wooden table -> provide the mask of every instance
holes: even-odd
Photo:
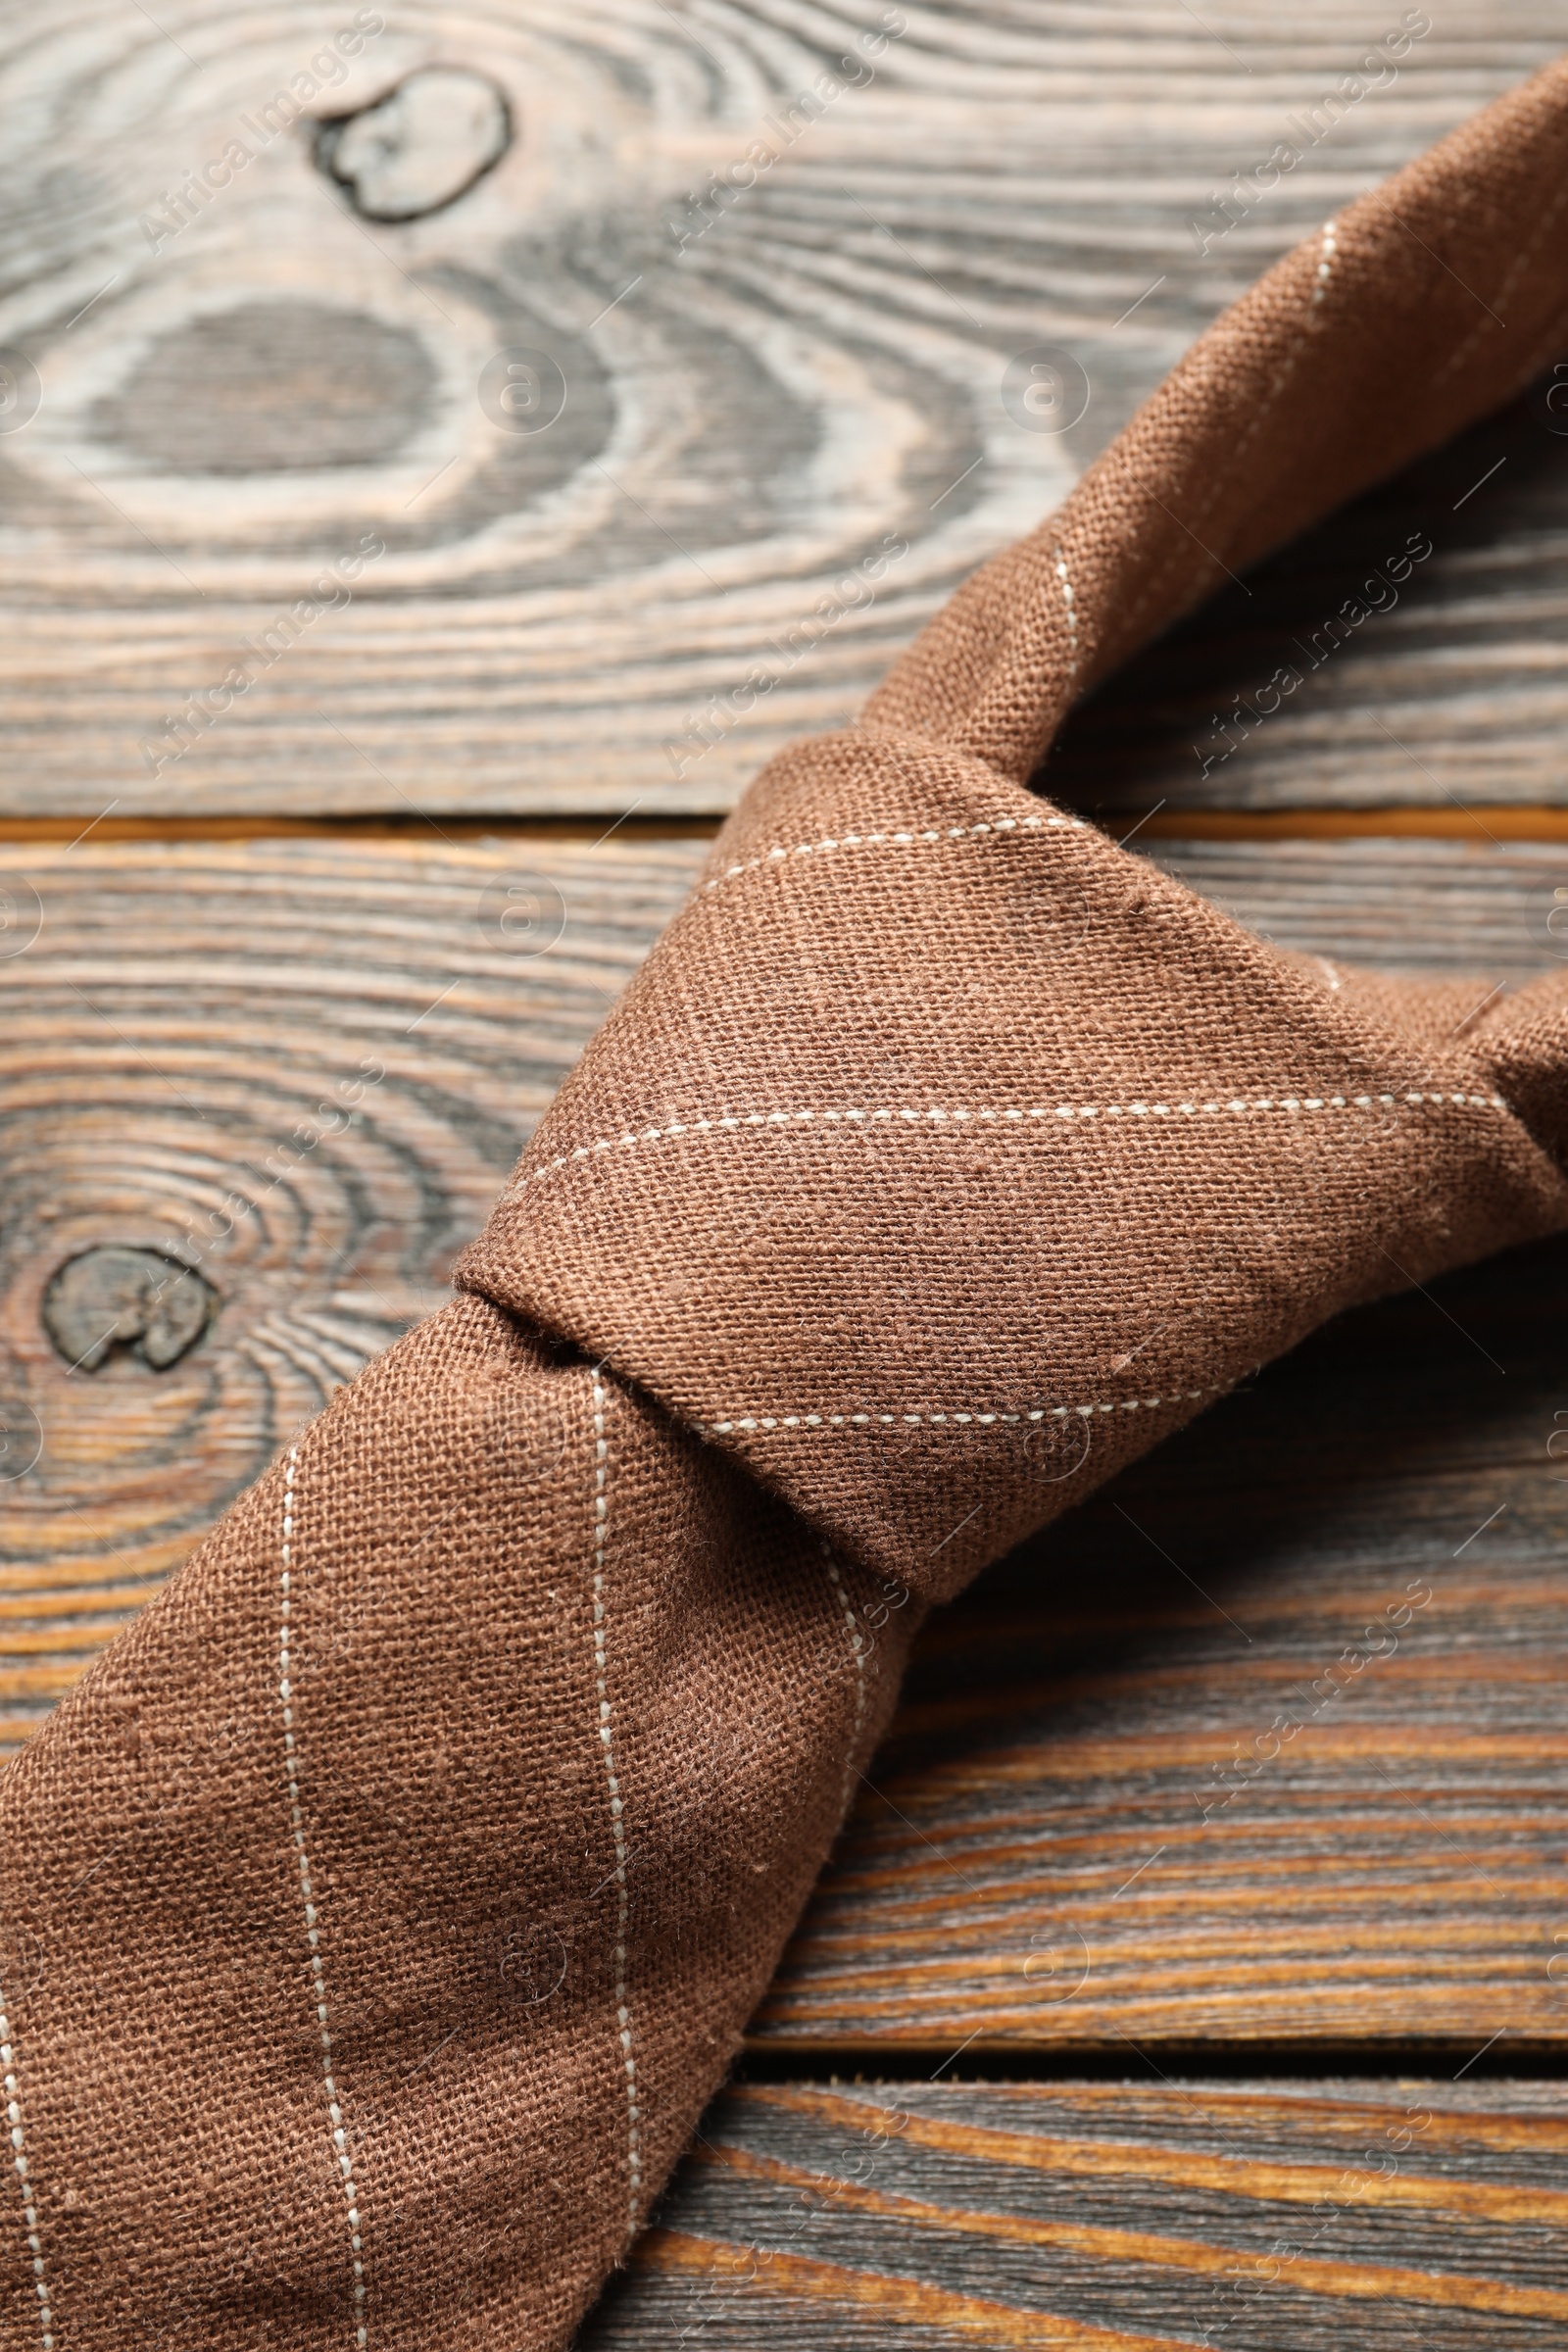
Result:
[[[1544,0],[1459,0],[1384,74],[1357,67],[1401,12],[1331,0],[1312,17],[1170,0],[991,0],[965,12],[740,0],[221,5],[220,0],[12,0],[0,13],[9,263],[0,327],[7,760],[0,782],[1,1245],[0,1709],[14,1745],[321,1397],[431,1303],[553,1089],[685,892],[719,813],[781,740],[840,721],[956,577],[1054,503],[1217,308],[1302,232],[1553,52],[1561,28]],[[990,1574],[921,1640],[901,1714],[754,2029],[746,2064],[584,2339],[593,2346],[1219,2346],[1555,2347],[1568,2321],[1568,1387],[1560,1346],[1568,1248],[1550,1245],[1346,1319]],[[1043,781],[1285,946],[1505,983],[1568,956],[1568,443],[1539,399],[1489,422],[1259,569],[1077,713]],[[1226,713],[1414,525],[1435,544],[1417,585],[1228,759]],[[1045,346],[1088,405],[1037,432],[1004,379]],[[1302,156],[1276,187],[1244,203],[1233,180],[1290,139]],[[190,1267],[173,1314],[137,1309],[147,1264]]]

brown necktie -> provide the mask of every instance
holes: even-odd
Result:
[[[1327,510],[1503,401],[1559,352],[1568,309],[1568,67],[1552,67],[1322,228],[1215,324],[1050,522],[968,581],[873,698],[860,724],[775,760],[720,836],[701,885],[565,1087],[460,1275],[463,1294],[340,1394],[93,1669],[5,1780],[0,1856],[0,2044],[14,2171],[0,2203],[0,2344],[53,2352],[560,2346],[638,2225],[730,2059],[885,1721],[916,1615],[1330,1313],[1568,1222],[1568,981],[1559,975],[1475,1012],[1470,984],[1409,986],[1278,953],[1026,786],[1072,699],[1217,584]],[[1395,595],[1434,543],[1418,529],[1364,593]]]

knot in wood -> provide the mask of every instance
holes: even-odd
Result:
[[[463,68],[429,67],[415,73],[372,105],[321,124],[315,150],[318,166],[342,187],[361,216],[378,220],[406,220],[433,213],[457,200],[501,158],[513,140],[513,122],[506,96],[490,78]]]
[[[199,1272],[158,1251],[137,1247],[106,1246],[90,1250],[63,1263],[50,1281],[42,1302],[42,1321],[55,1348],[73,1368],[96,1372],[116,1349],[125,1350],[155,1370],[166,1370],[185,1354],[206,1330],[218,1303],[215,1291]]]

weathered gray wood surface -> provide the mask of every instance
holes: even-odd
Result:
[[[1543,0],[1441,11],[1382,86],[1323,110],[1403,10],[1339,0],[1316,12],[992,0],[983,9],[718,0],[342,4],[0,0],[0,544],[6,556],[0,883],[0,1745],[15,1744],[329,1389],[430,1304],[561,1076],[686,891],[707,843],[637,836],[645,820],[716,813],[780,740],[842,720],[961,572],[1049,509],[1212,315],[1277,253],[1561,45]],[[980,1584],[923,1635],[900,1717],[751,2037],[752,2082],[726,2096],[585,2345],[1155,2347],[1527,2347],[1564,2333],[1561,2092],[1494,2076],[1562,2069],[1568,1802],[1568,1392],[1560,1379],[1561,1247],[1480,1270],[1329,1331]],[[1077,714],[1042,782],[1119,825],[1163,802],[1139,845],[1284,947],[1512,982],[1568,956],[1568,794],[1562,770],[1568,446],[1526,402],[1259,569]],[[1435,549],[1395,610],[1315,669],[1296,651],[1396,535],[1419,526]],[[1044,342],[1082,366],[1090,404],[1067,431],[1031,431],[1003,399],[1007,363]],[[1314,827],[1383,806],[1452,840],[1169,840],[1172,815]],[[1230,175],[1299,134],[1305,161],[1228,228],[1215,204]],[[475,822],[599,812],[580,839],[475,838]],[[1261,728],[1237,713],[1280,662],[1300,662],[1301,689]],[[776,156],[750,189],[695,201],[761,139]],[[755,670],[775,681],[745,710],[703,719]]]
[[[1210,317],[1281,250],[1553,52],[1563,26],[1542,0],[1442,11],[1395,69],[1355,72],[1401,11],[1337,0],[1311,14],[1104,0],[1089,13],[1044,0],[986,9],[606,0],[581,8],[288,0],[237,14],[221,1],[8,0],[0,12],[0,342],[14,357],[0,408],[0,535],[8,581],[0,664],[10,731],[0,811],[406,810],[715,810],[780,740],[842,720],[957,576],[1051,507]],[[1234,800],[1431,799],[1430,787],[1367,724],[1335,717],[1376,700],[1395,731],[1456,746],[1443,777],[1480,799],[1562,798],[1550,734],[1564,704],[1553,635],[1564,598],[1559,443],[1532,425],[1542,448],[1450,518],[1412,603],[1213,789]],[[1139,801],[1189,789],[1189,723],[1207,722],[1208,681],[1159,691],[1152,765],[1096,767],[1091,797]],[[1041,343],[1064,348],[1087,373],[1088,412],[1066,432],[1026,429],[1003,403],[1007,364]],[[1225,229],[1217,192],[1291,137],[1304,160]],[[485,368],[518,349],[547,355],[507,413]],[[1251,645],[1203,657],[1221,699],[1249,683]],[[757,670],[776,682],[694,736],[693,722]],[[872,590],[856,567],[890,539],[907,548]],[[1408,710],[1435,693],[1446,709],[1430,730]],[[486,169],[503,99],[512,142]]]
[[[1559,2344],[1568,2313],[1568,2230],[1561,2172],[1568,2134],[1556,2086],[1472,2082],[1163,2082],[1134,2061],[1121,2082],[1050,2085],[797,2084],[740,2089],[716,2103],[655,2226],[583,2335],[584,2352],[631,2352],[684,2341],[717,2352],[839,2352],[848,2347],[1053,2347],[1054,2352],[1182,2352],[1197,2344],[1238,2352],[1334,2352],[1348,2342],[1375,2352],[1516,2352]]]
[[[0,1480],[0,1736],[14,1737],[70,1683],[91,1652],[336,1385],[443,1296],[452,1255],[479,1226],[530,1126],[686,890],[703,845],[579,847],[316,843],[103,847],[86,844],[0,855],[0,1110],[5,1410],[12,1472],[40,1445],[36,1467]],[[126,1344],[91,1371],[45,1327],[44,1304],[60,1271],[101,1250],[132,1249],[199,1269],[218,1298],[207,1335],[162,1372]],[[117,1298],[102,1291],[102,1328],[116,1322]]]
[[[1385,970],[1450,975],[1472,972],[1514,983],[1568,960],[1568,840],[1561,845],[1502,843],[1479,837],[1463,843],[1407,840],[1238,842],[1162,840],[1147,843],[1147,855],[1247,926],[1287,950],[1324,955]]]

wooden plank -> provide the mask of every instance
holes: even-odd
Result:
[[[35,1471],[0,1481],[0,1710],[13,1736],[38,1715],[324,1393],[439,1293],[451,1255],[480,1222],[514,1151],[606,1007],[688,889],[707,844],[629,842],[622,833],[604,843],[289,840],[12,846],[0,860],[6,1116],[5,1328],[13,1469],[24,1459],[36,1416],[50,1440]],[[1443,969],[1483,965],[1485,982],[1535,970],[1551,953],[1556,889],[1568,886],[1568,850],[1392,843],[1157,844],[1160,861],[1287,946]],[[210,1331],[163,1371],[124,1349],[95,1371],[68,1369],[96,1328],[64,1355],[42,1322],[50,1285],[84,1253],[130,1248],[196,1264],[219,1296]],[[338,1100],[368,1059],[387,1072],[354,1104]],[[255,1206],[220,1236],[229,1190]]]
[[[1413,2081],[1160,2083],[1136,2078],[1118,2082],[969,2085],[808,2083],[736,2088],[717,2100],[654,2225],[583,2333],[583,2352],[623,2352],[679,2339],[732,2352],[883,2345],[1057,2346],[1064,2352],[1167,2352],[1197,2344],[1242,2352],[1311,2352],[1351,2341],[1374,2352],[1486,2352],[1560,2342],[1568,2306],[1562,2169],[1568,2134],[1557,2085]]]
[[[1060,2046],[1226,2039],[1551,2038],[1562,2031],[1553,1938],[1568,1914],[1560,1867],[1568,1747],[1559,1699],[1568,1624],[1559,1431],[1561,1251],[1545,1250],[1378,1309],[1277,1367],[971,1595],[926,1636],[895,1737],[759,2025],[767,2045]],[[439,1294],[452,1253],[479,1223],[520,1139],[692,879],[707,845],[619,842],[594,845],[288,841],[13,847],[4,859],[14,955],[1,959],[7,1419],[20,1454],[38,1428],[38,1463],[0,1486],[0,1708],[18,1737],[325,1393]],[[1543,965],[1568,853],[1556,846],[1396,842],[1158,845],[1160,859],[1286,945],[1507,979]],[[96,1252],[130,1249],[195,1267],[218,1295],[211,1326],[165,1370],[128,1348],[73,1371],[56,1278]],[[1335,1666],[1415,1585],[1430,1590],[1386,1659]],[[1255,1743],[1291,1710],[1309,1718],[1263,1767]]]
[[[1387,70],[1357,80],[1354,69],[1401,13],[1366,0],[1325,0],[1307,23],[1251,6],[1196,12],[1180,0],[989,0],[982,9],[879,11],[841,0],[712,0],[683,15],[652,0],[479,10],[395,0],[379,11],[288,0],[249,13],[202,0],[149,13],[130,0],[0,5],[5,281],[0,339],[39,379],[36,415],[7,398],[0,447],[8,600],[0,662],[12,733],[0,812],[139,811],[719,809],[781,740],[841,721],[959,575],[1048,511],[1212,315],[1282,249],[1556,50],[1561,26],[1545,0],[1464,0]],[[1517,799],[1561,798],[1548,739],[1561,689],[1540,638],[1562,600],[1555,494],[1539,511],[1477,499],[1509,585],[1485,640],[1461,591],[1470,542],[1444,525],[1425,648],[1388,682],[1395,706],[1434,671],[1478,742],[1477,696],[1497,737],[1467,788]],[[1371,739],[1332,749],[1277,729],[1256,792],[1433,797]],[[1089,409],[1067,432],[1028,430],[1003,404],[1005,368],[1041,343],[1066,348],[1087,373]],[[493,368],[515,350],[545,352],[566,403],[545,429],[499,408]],[[352,166],[353,122],[323,144],[319,126],[401,92],[395,188]],[[1303,161],[1219,235],[1218,188],[1297,135]],[[437,100],[480,88],[511,108],[511,145],[490,166]],[[757,185],[693,205],[733,165]],[[889,544],[906,549],[873,586],[863,565]]]

